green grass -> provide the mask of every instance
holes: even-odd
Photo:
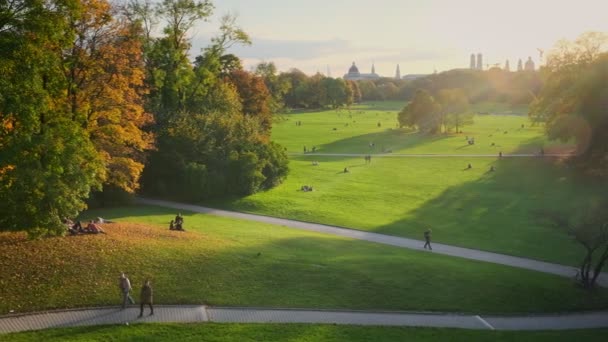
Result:
[[[483,331],[452,329],[406,328],[400,327],[374,327],[322,325],[280,324],[138,324],[129,326],[104,326],[69,328],[19,333],[1,336],[4,341],[122,341],[280,341],[299,342],[322,341],[349,341],[353,342],[362,341],[473,341],[555,342],[580,340],[585,341],[604,341],[608,333],[608,329],[600,329],[568,331],[515,332],[511,331]]]
[[[538,220],[537,211],[546,209],[568,211],[591,196],[600,195],[608,189],[606,182],[585,176],[559,163],[538,158],[512,159],[456,157],[448,158],[426,158],[374,157],[370,166],[365,164],[363,158],[322,156],[309,153],[305,156],[292,156],[289,176],[283,184],[269,191],[242,198],[206,202],[211,206],[334,225],[420,239],[422,230],[432,226],[434,241],[578,266],[584,250],[563,232],[549,228]],[[301,152],[302,145],[317,145],[319,153],[372,153],[391,148],[394,153],[472,154],[536,153],[542,145],[547,153],[565,151],[573,146],[547,142],[542,127],[531,126],[525,116],[503,115],[478,115],[474,125],[465,127],[463,134],[428,136],[389,127],[394,126],[396,111],[402,104],[391,102],[364,104],[349,111],[294,114],[273,129],[273,138],[293,152]],[[474,109],[500,113],[507,111],[507,107],[492,103],[477,104]],[[298,191],[302,185],[312,185],[316,191],[306,193]],[[477,138],[475,145],[467,145],[466,136]],[[341,122],[357,120],[345,128]],[[497,171],[489,174],[489,166],[495,166]],[[345,167],[349,167],[350,174],[340,173]],[[470,162],[473,170],[463,170]],[[302,121],[302,126],[296,127],[294,121]],[[369,143],[373,141],[376,147],[370,150]],[[378,121],[382,122],[382,128],[375,127]],[[320,162],[318,166],[312,166],[312,161]]]
[[[386,310],[447,311],[478,313],[502,313],[570,311],[605,308],[608,304],[608,289],[587,292],[577,287],[568,279],[526,270],[392,247],[264,224],[206,215],[185,213],[186,233],[167,231],[166,224],[175,214],[175,210],[143,206],[89,212],[84,216],[114,219],[121,223],[106,226],[107,235],[80,236],[29,241],[17,238],[15,233],[0,233],[0,313],[29,311],[46,309],[119,304],[117,277],[120,271],[127,271],[137,290],[145,278],[151,277],[155,290],[155,301],[159,304],[206,304],[222,306],[249,306]]]
[[[536,212],[545,209],[568,211],[592,196],[600,196],[608,190],[606,183],[578,175],[576,171],[539,158],[413,158],[373,158],[371,165],[366,165],[363,159],[306,156],[291,158],[291,173],[284,183],[269,191],[238,199],[205,203],[211,206],[341,226],[381,233],[422,239],[422,232],[428,227],[433,227],[433,241],[572,265],[578,265],[584,249],[564,232],[548,227],[538,219]],[[302,185],[313,185],[315,192],[298,191]],[[342,173],[343,167],[349,167],[350,173]],[[465,170],[468,163],[473,164],[473,169]],[[495,166],[496,172],[488,172],[490,166]],[[319,166],[312,166],[312,160],[319,161]]]
[[[474,125],[462,127],[462,133],[431,136],[416,133],[409,129],[397,129],[397,113],[404,104],[389,102],[388,104],[376,103],[360,105],[349,110],[330,110],[282,115],[284,119],[273,126],[273,139],[284,146],[292,153],[302,153],[305,145],[309,151],[315,145],[318,153],[379,153],[390,150],[394,153],[419,154],[491,154],[496,155],[501,151],[505,153],[537,153],[542,145],[548,151],[558,151],[569,150],[571,145],[548,141],[544,135],[543,126],[532,126],[526,116],[506,115],[476,115]],[[501,108],[491,111],[493,104],[479,104],[480,111],[505,112],[507,109]],[[475,137],[476,145],[467,145],[466,137]],[[296,121],[301,121],[303,126],[296,126]],[[370,148],[370,143],[374,143],[376,147]]]

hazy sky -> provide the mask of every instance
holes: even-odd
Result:
[[[326,72],[329,65],[332,77],[342,76],[354,60],[362,72],[369,72],[373,60],[378,74],[385,76],[394,76],[396,64],[400,64],[402,75],[413,73],[427,73],[468,66],[470,53],[484,53],[484,64],[504,63],[507,58],[514,68],[518,58],[526,59],[530,55],[538,63],[538,48],[550,49],[559,38],[573,39],[585,31],[608,31],[608,0],[513,0],[509,1],[477,0],[215,0],[215,13],[211,22],[200,24],[193,33],[193,52],[197,53],[217,30],[219,17],[229,12],[239,14],[238,23],[252,38],[253,46],[235,48],[231,51],[243,59],[247,69],[262,60],[275,62],[281,71],[295,67],[307,73]]]

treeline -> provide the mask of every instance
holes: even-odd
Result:
[[[346,106],[363,101],[409,101],[414,98],[418,90],[423,90],[436,97],[443,90],[460,88],[472,104],[489,101],[509,104],[514,106],[531,103],[538,94],[542,86],[542,81],[539,73],[527,71],[513,72],[507,72],[497,68],[493,68],[487,71],[460,69],[424,76],[413,80],[400,80],[389,78],[382,78],[374,80],[346,81],[340,78],[332,78],[319,74],[309,76],[299,70],[295,69],[277,74],[276,69],[272,63],[263,63],[256,68],[256,73],[264,78],[278,108],[283,106],[289,108],[333,108]]]
[[[273,110],[277,104],[263,77],[244,71],[238,58],[225,52],[232,44],[250,44],[249,38],[230,15],[222,19],[219,33],[192,63],[189,57],[190,44],[188,33],[198,21],[204,21],[211,16],[214,7],[209,0],[166,0],[156,3],[134,0],[125,5],[103,0],[9,0],[0,2],[0,156],[0,229],[27,229],[32,235],[59,234],[64,230],[61,221],[64,217],[74,217],[86,207],[86,199],[94,192],[98,201],[108,200],[109,194],[143,192],[148,194],[194,200],[226,195],[241,195],[272,187],[283,179],[287,172],[287,158],[283,148],[269,141]],[[163,32],[155,37],[152,32]]]

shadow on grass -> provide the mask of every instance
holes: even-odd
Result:
[[[479,179],[457,186],[449,188],[438,196],[429,200],[418,208],[402,216],[406,217],[374,230],[380,233],[411,236],[422,239],[422,232],[430,226],[433,230],[433,239],[438,242],[448,242],[455,245],[532,258],[576,266],[580,262],[584,252],[583,248],[564,232],[548,227],[537,217],[539,210],[549,209],[553,211],[574,212],[590,197],[600,196],[608,191],[608,187],[605,181],[581,175],[558,158],[535,158],[498,158],[493,161],[487,160],[472,161],[472,168],[482,167],[488,169]],[[520,148],[525,151],[529,151],[537,146],[538,140],[533,139]],[[492,166],[495,171],[489,171]]]
[[[407,129],[388,129],[381,132],[376,132],[355,136],[318,146],[315,153],[326,153],[365,154],[371,154],[369,155],[388,153],[395,151],[433,143],[450,137],[450,135],[440,134],[442,135],[431,135],[405,130]],[[308,158],[316,154],[309,151],[305,156],[300,155],[290,157],[297,160],[303,157]],[[332,156],[332,160],[351,159],[353,156]],[[324,156],[318,156],[319,159]]]

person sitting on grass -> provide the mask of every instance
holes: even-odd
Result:
[[[175,230],[174,220],[171,220],[170,223],[169,229],[171,230]]]
[[[349,173],[349,171],[347,167],[345,167],[343,172],[345,173]]]
[[[101,233],[105,234],[105,232],[99,225],[95,224],[93,220],[88,224],[87,228],[88,232],[92,234],[97,234]]]

